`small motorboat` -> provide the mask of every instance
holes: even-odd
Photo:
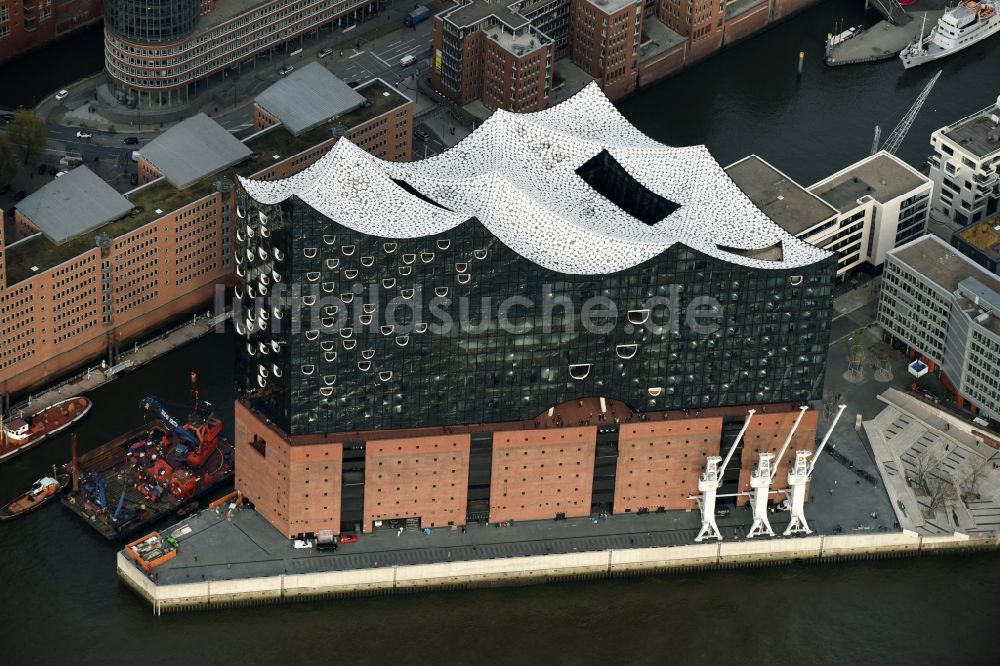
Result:
[[[33,484],[29,490],[0,508],[0,520],[11,520],[40,507],[57,498],[69,485],[70,477],[66,475],[60,475],[56,478],[50,477],[44,477]]]

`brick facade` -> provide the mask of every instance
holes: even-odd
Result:
[[[621,426],[619,437],[619,450],[614,507],[614,513],[638,512],[641,508],[652,511],[662,508],[668,510],[697,508],[697,502],[688,498],[698,494],[698,476],[704,468],[706,456],[719,454],[722,429],[722,417],[713,417],[630,424]]]
[[[51,0],[3,0],[0,4],[0,62],[6,61],[78,29],[101,20],[103,13],[103,0],[84,0],[62,3]]]
[[[364,531],[374,530],[374,521],[396,519],[419,518],[421,527],[437,527],[466,524],[466,516],[470,444],[469,433],[451,436],[425,437],[381,440],[369,443],[366,449],[365,508]]]
[[[745,416],[745,407],[708,409],[696,417],[677,412],[647,414],[634,420],[628,407],[610,400],[603,426],[585,424],[594,411],[597,399],[557,406],[534,421],[393,430],[289,436],[240,401],[236,406],[236,486],[277,530],[290,537],[326,529],[372,531],[376,522],[419,518],[421,527],[462,526],[470,516],[486,509],[480,502],[469,502],[468,486],[483,476],[470,473],[470,460],[480,452],[489,451],[489,522],[552,520],[559,514],[576,518],[607,510],[606,504],[595,508],[594,477],[598,436],[605,437],[619,420],[613,510],[615,514],[665,510],[696,510],[697,483],[708,455],[724,455],[732,441],[721,441],[723,426],[734,433]],[[761,450],[778,451],[798,412],[785,405],[770,405],[765,413],[759,410],[745,436],[743,460],[739,473],[741,490],[749,491],[748,478]],[[818,420],[816,411],[809,411],[798,428],[773,487],[785,488],[788,465],[796,449],[814,449]],[[357,516],[347,515],[345,493],[363,483],[363,506]],[[353,469],[365,471],[351,478],[346,458],[348,446],[354,451]],[[772,501],[785,499],[776,493]]]

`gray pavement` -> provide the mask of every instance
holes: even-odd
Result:
[[[969,420],[939,409],[910,394],[891,389],[879,396],[887,406],[864,425],[902,526],[927,535],[949,534],[958,531],[975,535],[994,534],[1000,531],[1000,452],[985,443],[982,437],[975,434],[986,430]],[[944,501],[933,502],[917,480],[925,473],[953,488]]]

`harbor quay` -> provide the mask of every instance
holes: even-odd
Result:
[[[517,524],[509,527],[475,525],[464,529],[383,533],[356,543],[341,544],[337,554],[297,548],[276,532],[254,510],[230,504],[206,511],[165,531],[180,544],[177,556],[148,574],[124,550],[118,553],[116,563],[119,579],[151,605],[154,613],[312,600],[316,599],[483,587],[521,585],[568,580],[801,563],[867,559],[998,549],[1000,541],[997,536],[975,537],[960,533],[931,536],[909,531],[816,535],[766,540],[738,540],[697,544],[689,542],[695,531],[678,525],[692,522],[689,514],[616,517],[612,520],[590,519]]]

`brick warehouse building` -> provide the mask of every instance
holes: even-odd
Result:
[[[573,0],[454,0],[455,4],[434,16],[432,87],[461,106],[479,98],[488,108],[522,112],[539,110],[551,103],[554,59],[567,57],[597,81],[613,101],[677,72],[818,2],[812,0]],[[504,35],[513,48],[506,49],[511,54],[501,60],[504,42],[495,42]],[[524,95],[520,90],[545,90],[544,96]]]
[[[103,0],[81,0],[74,2],[56,2],[52,0],[3,0],[0,4],[0,62],[5,61],[100,20],[103,15]]]
[[[755,207],[702,147],[670,148],[647,138],[625,121],[595,85],[547,111],[519,115],[498,111],[458,146],[435,158],[408,164],[379,161],[345,141],[293,180],[241,180],[237,211],[237,333],[245,337],[237,370],[243,396],[236,409],[237,486],[284,535],[418,523],[426,527],[464,524],[471,516],[499,521],[688,508],[706,457],[729,445],[751,405],[765,406],[748,429],[741,466],[748,479],[759,451],[778,449],[794,418],[792,403],[819,397],[823,379],[836,257],[790,236]],[[796,448],[809,448],[818,423],[812,411],[800,428]],[[700,317],[718,318],[717,325],[702,327]]]
[[[119,347],[193,311],[204,312],[213,302],[217,284],[234,281],[233,184],[236,176],[253,174],[257,178],[286,178],[314,162],[332,147],[340,134],[325,124],[294,134],[280,122],[246,139],[246,147],[207,117],[196,116],[178,125],[143,148],[137,167],[144,185],[122,196],[83,167],[77,167],[19,203],[16,214],[18,239],[5,246],[0,227],[0,314],[7,325],[0,327],[0,397],[5,398],[47,383],[105,354],[113,364]],[[413,102],[378,78],[355,89],[364,102],[336,116],[336,124],[352,142],[385,160],[408,160],[411,155]]]

